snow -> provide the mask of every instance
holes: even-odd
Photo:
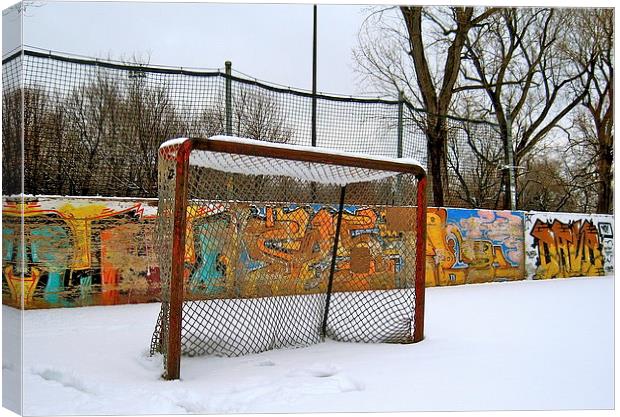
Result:
[[[24,413],[30,415],[79,414],[135,414],[328,412],[397,411],[609,409],[614,407],[614,277],[596,277],[468,285],[427,289],[425,340],[417,344],[358,344],[329,341],[305,348],[276,350],[234,358],[214,357],[182,358],[181,381],[161,381],[161,357],[148,357],[148,346],[160,305],[152,304],[25,311],[24,316]],[[19,367],[9,356],[3,358],[3,379],[9,381]],[[18,318],[17,310],[3,306],[4,319]]]
[[[350,156],[369,160],[395,163],[405,166],[415,165],[422,167],[422,166],[415,158],[394,158],[378,155],[374,155],[355,152],[346,152],[331,148],[306,146],[302,145],[294,145],[282,143],[270,142],[232,136],[217,135],[210,138],[218,140],[239,143],[251,144],[276,148],[298,150],[320,153],[327,155]]]
[[[182,137],[178,138],[170,139],[160,144],[159,149],[161,150],[162,148],[179,146],[190,139],[190,138],[185,137]]]
[[[190,157],[190,165],[210,168],[226,172],[243,174],[284,176],[327,184],[346,185],[346,184],[378,180],[395,176],[398,172],[316,163],[234,154],[197,150],[192,150]],[[327,148],[285,144],[269,142],[231,136],[214,136],[208,139],[243,144],[257,145],[270,148],[315,152],[330,157],[335,155],[352,157],[380,162],[388,162],[400,165],[404,167],[421,166],[417,160],[410,158],[394,158],[350,152],[345,152]],[[190,139],[187,138],[178,138],[166,141],[160,145],[160,149],[167,147],[175,147]]]
[[[393,158],[380,155],[374,155],[355,152],[345,152],[331,148],[306,146],[302,145],[296,145],[259,140],[234,136],[220,135],[216,135],[209,138],[214,140],[237,143],[262,146],[281,149],[298,150],[320,153],[327,155],[350,156],[376,161],[391,162],[405,166],[414,165],[422,167],[419,161],[413,158]],[[160,149],[164,147],[181,145],[190,138],[177,138],[165,141],[160,145]]]

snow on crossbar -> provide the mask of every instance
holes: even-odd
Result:
[[[225,172],[252,175],[273,175],[290,177],[319,183],[340,185],[377,180],[394,176],[408,170],[422,175],[421,163],[412,158],[393,158],[333,150],[325,148],[283,144],[229,136],[213,136],[207,141],[199,142],[190,156],[189,165],[215,169]],[[167,140],[159,149],[174,149],[192,139],[186,138]],[[244,145],[247,150],[247,154],[227,152],[227,150],[235,149],[235,145]],[[283,158],[292,153],[297,158],[305,153],[305,159]],[[269,157],[278,154],[279,158]]]
[[[396,159],[222,136],[207,139],[175,139],[163,143],[159,150],[158,250],[162,288],[162,307],[151,344],[151,351],[164,353],[166,379],[177,379],[180,373],[180,355],[241,355],[280,347],[309,345],[327,337],[342,341],[411,343],[423,339],[425,226],[426,222],[425,171],[414,159]]]

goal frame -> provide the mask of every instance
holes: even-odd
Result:
[[[413,343],[421,341],[424,337],[425,271],[426,231],[426,214],[427,210],[426,193],[426,171],[422,166],[409,160],[400,160],[388,158],[374,158],[362,155],[335,151],[331,153],[302,146],[275,146],[267,142],[263,145],[258,143],[238,142],[213,138],[183,138],[162,144],[159,155],[166,154],[166,147],[174,148],[176,152],[175,161],[176,180],[174,194],[174,210],[171,270],[168,323],[167,352],[164,378],[170,380],[179,379],[180,375],[182,323],[182,316],[184,297],[184,258],[185,254],[188,196],[188,185],[190,166],[190,154],[195,150],[324,164],[395,172],[395,174],[413,174],[418,181],[417,187],[416,236],[416,257],[414,288],[415,294]]]

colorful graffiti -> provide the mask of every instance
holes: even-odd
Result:
[[[3,303],[19,307],[33,308],[117,304],[154,301],[160,298],[160,276],[154,239],[157,200],[31,197],[22,202],[6,198],[3,203],[2,239],[3,244],[2,285]],[[315,205],[256,206],[247,203],[189,206],[185,258],[187,291],[199,297],[253,297],[290,294],[311,294],[325,291],[329,274],[337,216],[334,207]],[[614,274],[613,216],[430,208],[427,215],[426,286],[434,286],[501,281]],[[382,208],[346,206],[343,215],[333,283],[335,291],[377,290],[410,286],[415,274],[415,208]]]
[[[3,303],[18,306],[23,292],[25,308],[61,307],[154,301],[159,299],[160,281],[153,236],[156,216],[156,200],[138,202],[119,200],[33,198],[23,203],[7,200],[3,206]],[[188,223],[185,257],[187,289],[190,294],[201,297],[250,297],[291,294],[311,294],[325,291],[333,247],[337,213],[333,207],[314,205],[257,206],[239,203],[188,207]],[[412,284],[415,264],[405,259],[415,255],[415,227],[404,219],[415,218],[415,208],[378,209],[346,206],[343,215],[333,285],[335,291],[400,288]],[[23,245],[20,237],[21,215],[24,219]]]
[[[192,224],[195,259],[190,259],[187,273],[188,291],[196,297],[255,297],[297,294],[312,294],[326,291],[331,263],[337,216],[336,208],[319,205],[260,206],[238,204],[228,210],[199,219],[194,219]],[[387,219],[394,215],[387,209],[349,206],[344,208],[341,225],[340,241],[337,250],[333,287],[333,291],[348,291],[401,288],[412,284],[415,252],[415,230],[397,231]],[[415,216],[415,209],[400,208],[401,215]]]
[[[614,261],[613,256],[614,249],[613,232],[613,216],[597,215],[592,216],[554,213],[534,213],[526,214],[526,243],[528,250],[527,275],[533,279],[543,279],[582,276],[596,276],[612,274]]]
[[[67,201],[46,198],[36,199],[28,198],[23,201],[5,200],[3,204],[3,268],[3,303],[16,306],[23,304],[28,308],[92,305],[152,301],[159,297],[159,273],[154,257],[152,233],[156,211],[153,202],[117,201],[99,201],[95,199],[74,199]],[[23,215],[23,241],[21,236]]]
[[[436,286],[514,280],[519,280],[524,278],[523,223],[522,213],[516,212],[481,210],[430,208],[427,215],[426,278],[426,286]]]

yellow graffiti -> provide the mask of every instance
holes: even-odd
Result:
[[[10,217],[18,217],[23,215],[26,218],[40,216],[48,214],[54,214],[64,221],[71,231],[73,239],[73,255],[71,258],[71,269],[76,270],[88,269],[92,267],[91,252],[92,254],[91,241],[91,225],[93,221],[103,219],[139,209],[140,204],[121,210],[114,210],[103,204],[99,204],[90,202],[75,205],[70,203],[64,204],[55,209],[44,209],[37,203],[7,203],[3,208],[3,215]]]
[[[109,202],[104,203],[89,201],[74,201],[53,207],[43,206],[39,200],[20,202],[8,201],[3,203],[3,239],[7,248],[3,256],[3,275],[8,293],[3,293],[3,301],[13,305],[19,305],[23,293],[25,307],[41,307],[66,305],[63,300],[67,297],[88,303],[93,292],[97,294],[97,303],[105,303],[103,292],[98,288],[92,288],[94,276],[101,277],[102,284],[115,274],[114,269],[118,266],[110,262],[114,257],[105,245],[105,230],[98,236],[102,239],[95,242],[93,238],[93,225],[97,222],[97,231],[101,230],[100,220],[107,221],[127,213],[141,217],[143,210],[140,203],[123,204],[122,208],[111,208]],[[146,226],[136,223],[131,233]],[[20,218],[24,219],[23,227],[24,235],[20,237],[21,233]],[[42,276],[48,276],[42,287],[40,282]],[[118,223],[111,222],[109,226],[113,229]],[[126,240],[131,240],[131,235],[126,235]],[[131,217],[124,222],[132,222]],[[102,256],[96,256],[100,250]],[[24,265],[19,259],[25,259]]]
[[[12,300],[18,305],[22,307],[22,302],[21,297],[24,296],[23,306],[27,306],[32,302],[35,290],[40,278],[41,273],[37,268],[32,268],[31,273],[29,276],[19,274],[15,275],[12,264],[3,269],[11,295]]]
[[[426,286],[439,286],[472,283],[492,282],[500,280],[519,280],[524,278],[522,262],[515,267],[507,260],[501,246],[495,244],[490,240],[475,236],[478,238],[464,238],[458,225],[448,223],[447,219],[448,213],[446,209],[440,209],[430,208],[427,214],[426,269]],[[463,225],[469,225],[474,229],[479,229],[478,220],[470,218],[463,221]],[[488,217],[490,212],[482,214]]]

